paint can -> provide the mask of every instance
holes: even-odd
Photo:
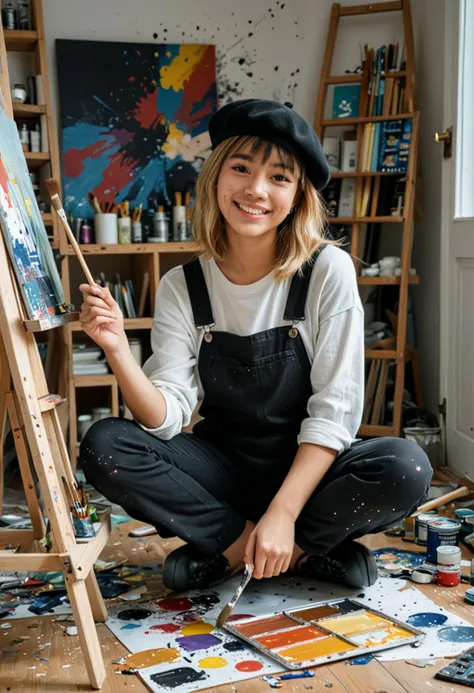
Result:
[[[403,520],[404,528],[404,535],[403,539],[406,541],[415,541],[415,519],[412,515],[408,517]]]
[[[437,518],[439,516],[435,513],[423,513],[415,517],[415,543],[419,545],[425,546],[427,545],[428,531],[427,526],[429,521]]]
[[[437,555],[436,551],[439,546],[445,545],[457,546],[461,524],[455,520],[443,517],[439,517],[428,522],[427,555],[427,561],[433,563],[437,563]]]
[[[459,547],[450,545],[442,545],[437,547],[437,583],[441,586],[456,586],[460,584],[461,568],[461,550]]]

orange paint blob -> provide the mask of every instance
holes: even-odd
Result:
[[[355,646],[349,644],[334,636],[320,639],[313,642],[303,644],[283,649],[278,651],[279,655],[290,662],[303,662],[317,658],[333,654],[341,653],[355,648]]]
[[[255,640],[269,649],[273,649],[290,645],[314,640],[326,636],[327,634],[319,629],[311,626],[305,626],[278,632],[257,638]]]
[[[179,650],[172,648],[159,648],[155,649],[150,649],[135,653],[126,659],[125,664],[125,669],[140,669],[158,664],[175,662],[181,658]]]

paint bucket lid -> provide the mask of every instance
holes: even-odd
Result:
[[[445,545],[437,547],[437,563],[445,565],[460,565],[461,559],[461,550],[458,546]]]
[[[434,512],[430,513],[423,513],[415,517],[417,522],[422,522],[426,523],[434,519],[438,519],[438,515]]]
[[[455,520],[448,518],[440,517],[428,521],[428,532],[445,533],[459,531],[461,527],[461,523]]]

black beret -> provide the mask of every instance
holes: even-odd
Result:
[[[224,140],[236,136],[256,136],[266,141],[275,143],[283,147],[293,154],[303,166],[309,179],[317,190],[324,188],[328,183],[330,175],[325,155],[320,142],[313,129],[301,116],[292,109],[292,104],[260,99],[248,99],[236,101],[226,105],[220,109],[209,119],[209,131],[213,149]]]

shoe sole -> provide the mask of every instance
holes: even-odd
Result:
[[[179,566],[182,557],[173,557],[170,553],[171,560],[165,559],[163,566],[162,580],[165,587],[176,592],[183,592],[188,588],[188,584],[181,579],[179,581]]]

